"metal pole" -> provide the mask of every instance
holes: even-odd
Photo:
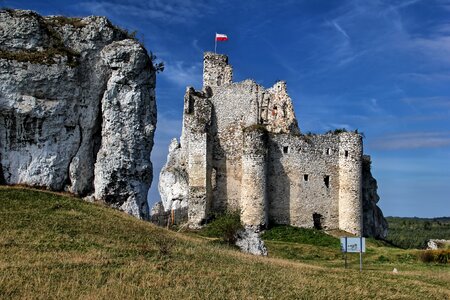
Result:
[[[360,272],[362,272],[362,235],[360,238]]]
[[[345,249],[344,247],[345,255],[345,269],[347,269],[347,237],[345,237]]]
[[[217,32],[214,38],[215,40],[215,53],[217,54],[216,50],[217,46]]]

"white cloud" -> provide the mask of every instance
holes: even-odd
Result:
[[[202,64],[200,63],[188,64],[182,61],[166,61],[165,64],[165,69],[162,75],[166,79],[175,83],[180,86],[184,86],[201,85],[202,71]]]
[[[182,124],[182,120],[181,119],[171,118],[170,116],[163,114],[159,114],[158,116],[157,127],[157,131],[158,135],[161,135],[165,137],[168,136],[168,140],[174,137],[179,137],[181,133]]]
[[[414,107],[419,107],[420,109],[424,108],[428,108],[439,109],[441,113],[444,109],[450,109],[450,96],[434,96],[432,97],[412,97],[402,98],[401,100],[402,102]]]
[[[408,132],[402,133],[388,135],[374,140],[370,143],[372,147],[376,149],[389,150],[405,149],[428,148],[435,148],[442,147],[450,145],[450,132]]]
[[[450,71],[448,72],[441,72],[437,72],[421,73],[417,72],[403,73],[396,76],[397,78],[408,81],[413,81],[421,83],[432,83],[449,82],[450,80]]]
[[[422,38],[412,39],[410,45],[409,45],[413,50],[416,49],[427,58],[431,61],[433,61],[440,64],[444,62],[450,64],[450,55],[449,57],[450,49],[450,35],[445,35],[443,36],[438,36],[427,38]]]
[[[337,22],[338,21],[332,21],[331,23],[337,31],[343,35],[346,39],[350,40],[350,36],[347,33]]]
[[[150,19],[162,21],[166,23],[182,23],[195,22],[195,16],[200,14],[211,13],[213,8],[207,5],[207,1],[183,0],[175,0],[169,1],[161,0],[131,1],[122,1],[120,2],[103,0],[105,1],[85,1],[75,4],[78,9],[85,10],[96,15],[103,15],[130,16],[145,19]]]
[[[382,111],[378,103],[378,100],[375,98],[371,98],[367,100],[364,103],[370,112],[374,113],[378,113]]]

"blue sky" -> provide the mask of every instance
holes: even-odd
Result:
[[[165,63],[166,69],[157,79],[158,126],[152,158],[155,176],[150,193],[151,202],[158,200],[157,186],[158,174],[166,159],[168,145],[171,138],[180,136],[183,98],[186,85],[201,88],[202,66],[202,52],[214,50],[214,32],[229,34],[229,41],[218,44],[218,52],[227,54],[234,69],[234,81],[252,78],[268,88],[277,80],[286,80],[301,130],[319,133],[336,128],[357,129],[365,134],[365,153],[371,155],[373,163],[372,172],[378,181],[380,200],[379,204],[385,215],[430,217],[437,216],[450,216],[450,0],[361,0],[335,1],[331,0],[285,1],[207,1],[203,0],[77,1],[56,0],[44,1],[0,1],[1,6],[36,10],[43,15],[60,14],[71,16],[104,15],[117,25],[137,32],[137,37]]]

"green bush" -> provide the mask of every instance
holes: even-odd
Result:
[[[419,257],[422,262],[427,263],[433,263],[431,262],[445,264],[450,263],[450,250],[425,250],[420,253]]]
[[[201,229],[199,233],[204,236],[211,237],[220,238],[224,242],[230,245],[234,244],[236,241],[236,235],[239,230],[244,229],[240,221],[240,212],[229,212],[224,214],[216,216],[213,221],[209,223],[203,228]]]
[[[382,255],[380,255],[377,259],[377,261],[383,263],[391,261],[389,259],[389,258]]]
[[[450,263],[450,250],[437,250],[437,252],[435,255],[435,261],[439,263],[445,264]]]
[[[422,251],[419,256],[419,258],[422,262],[427,263],[433,262],[434,258],[434,256],[431,250],[426,250],[428,251]]]

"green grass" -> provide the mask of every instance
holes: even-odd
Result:
[[[39,23],[41,30],[50,38],[46,48],[41,51],[33,50],[17,50],[19,51],[0,50],[0,59],[13,60],[21,62],[29,62],[34,64],[51,65],[58,62],[58,57],[67,57],[67,65],[71,67],[76,67],[79,63],[78,59],[80,54],[64,44],[60,34],[55,28],[64,25],[69,24],[77,28],[84,26],[82,23],[81,19],[76,18],[56,17],[50,19],[42,17],[33,12],[28,12],[30,13],[20,15],[26,20],[26,18],[35,18]],[[0,9],[11,15],[15,15],[16,11],[12,9]]]
[[[86,26],[86,24],[83,20],[82,18],[71,17],[61,16],[55,16],[50,18],[46,18],[47,22],[55,26],[63,26],[68,25],[73,27],[77,29],[78,28],[82,28]]]
[[[414,249],[412,248],[421,249],[426,248],[428,239],[445,239],[450,240],[450,217],[436,218],[431,219],[427,218],[411,218],[391,217],[387,217],[389,228],[387,239],[392,244],[405,249]]]
[[[326,247],[330,247],[336,249],[340,249],[340,243],[339,239],[329,235],[321,231],[313,229],[298,228],[290,226],[276,226],[265,232],[261,237],[265,240],[276,241],[280,241],[294,243],[313,245]]]
[[[266,240],[265,242],[272,257],[294,260],[301,262],[306,261],[311,264],[338,268],[344,266],[344,257],[339,248],[326,246],[318,246],[314,245],[293,243],[287,242]],[[407,250],[391,247],[381,247],[375,246],[368,241],[368,246],[363,256],[363,261],[364,269],[373,270],[377,270],[392,271],[394,267],[400,268],[403,270],[427,270],[429,266],[420,262],[419,257],[420,250]],[[350,268],[355,269],[359,269],[359,254],[348,253],[348,259],[351,264]],[[436,268],[446,270],[449,268],[448,266],[435,264]]]
[[[360,273],[356,267],[356,257],[351,258],[349,271],[343,269],[338,250],[328,245],[322,246],[289,242],[268,240],[269,258],[249,256],[205,238],[168,231],[104,206],[84,202],[68,196],[20,188],[0,187],[0,299],[216,299],[348,299],[350,294],[352,299],[450,299],[450,291],[448,284],[450,277],[449,267],[437,264],[422,264],[408,257],[412,251],[370,244],[366,257],[367,269]],[[279,249],[284,247],[295,254],[288,259],[282,258]],[[294,255],[298,252],[305,256],[310,255],[314,258],[303,258]],[[391,274],[394,266],[399,269],[399,274]],[[381,255],[390,260],[379,259]]]
[[[198,234],[202,236],[220,239],[220,241],[227,244],[232,245],[236,242],[236,236],[237,232],[243,228],[240,221],[240,216],[239,212],[229,212],[215,217],[213,221],[207,224],[203,228],[198,231]]]

